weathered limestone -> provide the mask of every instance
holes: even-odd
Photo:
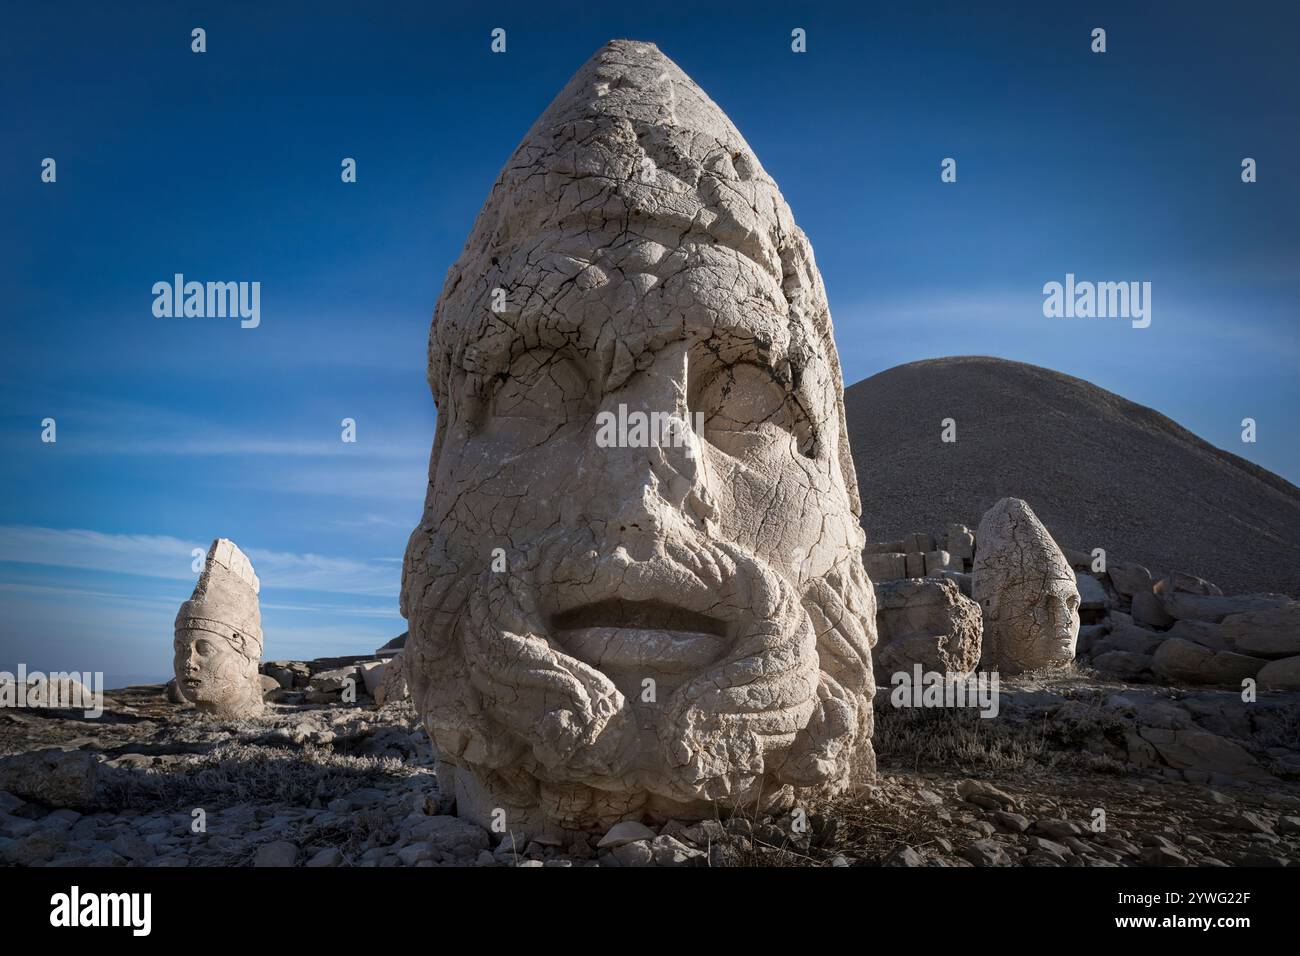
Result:
[[[248,559],[232,541],[218,538],[210,547],[203,570],[190,600],[182,604],[175,622],[174,667],[178,691],[202,712],[225,718],[247,717],[261,712],[263,701],[259,667],[263,644],[258,598],[259,582]]]
[[[771,178],[721,110],[652,44],[615,40],[598,51],[551,104],[508,161],[446,281],[430,334],[428,378],[439,410],[425,513],[408,544],[401,607],[411,626],[405,653],[412,699],[441,755],[440,777],[454,775],[458,813],[486,824],[499,807],[516,834],[549,827],[602,829],[626,817],[697,819],[737,806],[784,805],[837,791],[874,770],[871,745],[875,600],[863,567],[856,482],[843,422],[842,384],[825,293],[810,247]]]
[[[1116,591],[1120,594],[1131,598],[1138,594],[1152,591],[1152,577],[1150,571],[1142,565],[1135,564],[1113,563],[1108,566],[1107,573]]]
[[[1300,690],[1300,655],[1273,661],[1265,665],[1259,672],[1257,676],[1259,685],[1267,689],[1284,690]]]
[[[1154,585],[1154,592],[1165,612],[1175,620],[1203,621],[1216,623],[1228,616],[1283,607],[1293,601],[1289,597],[1277,594],[1258,594],[1227,596],[1219,594],[1201,594],[1167,587],[1169,579],[1163,579]]]
[[[1164,605],[1159,596],[1148,590],[1139,592],[1132,597],[1131,607],[1132,615],[1136,622],[1145,626],[1157,628],[1167,628],[1174,624],[1174,619],[1166,611]]]
[[[93,804],[99,777],[99,768],[103,759],[100,754],[77,750],[41,749],[0,758],[0,790],[55,807],[86,808]]]
[[[1292,602],[1278,607],[1226,616],[1219,627],[1219,634],[1240,652],[1267,658],[1281,658],[1300,654],[1300,602]]]
[[[946,543],[946,548],[954,558],[963,561],[973,561],[975,550],[975,537],[972,531],[963,524],[949,525]]]
[[[864,567],[868,575],[873,581],[892,580],[906,578],[906,555],[902,553],[865,553],[863,557]]]
[[[1162,642],[1153,654],[1152,667],[1156,674],[1170,680],[1198,684],[1225,684],[1238,685],[1243,679],[1256,676],[1267,661],[1228,651],[1215,651],[1198,643],[1171,637]]]
[[[388,703],[406,699],[409,695],[408,683],[405,670],[405,652],[400,652],[381,666],[377,685],[372,693],[376,705],[381,707]]]
[[[1004,497],[985,514],[978,529],[972,588],[984,615],[984,666],[1008,674],[1045,667],[1063,665],[1072,662],[1079,625],[1079,597],[1073,570],[1048,532],[1023,500]]]
[[[924,557],[926,574],[932,576],[941,571],[948,570],[961,571],[962,567],[960,562],[954,562],[950,553],[942,549],[937,549],[925,553]]]
[[[891,673],[911,672],[914,664],[921,663],[924,669],[954,676],[964,676],[973,670],[980,659],[982,623],[979,605],[962,595],[953,581],[939,577],[876,582],[878,642],[875,655],[875,670],[878,682],[887,686]]]

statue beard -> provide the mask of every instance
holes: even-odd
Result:
[[[769,565],[733,544],[705,539],[687,530],[650,541],[652,554],[636,560],[623,548],[604,545],[586,528],[552,533],[522,552],[506,554],[506,570],[467,573],[455,566],[443,537],[414,535],[404,585],[404,608],[412,626],[408,650],[412,698],[443,758],[493,780],[493,790],[512,790],[519,804],[538,803],[537,789],[553,791],[546,803],[582,804],[581,787],[613,794],[652,794],[678,803],[711,802],[739,805],[783,787],[832,792],[875,773],[871,748],[873,679],[869,650],[874,642],[875,594],[859,563],[847,554],[838,568],[805,584],[802,592]],[[607,674],[568,654],[550,622],[556,608],[613,599],[664,602],[666,594],[673,605],[726,622],[725,653],[674,687],[653,710],[625,696]]]

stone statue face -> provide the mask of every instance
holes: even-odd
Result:
[[[591,216],[602,199],[569,176],[512,178],[511,167],[538,148],[537,168],[604,161],[626,147],[627,122],[615,122],[575,145],[572,126],[547,126],[546,117],[565,110],[563,93],[516,153],[448,280],[430,338],[430,378],[440,410],[424,518],[411,537],[403,580],[413,698],[444,758],[456,764],[462,815],[499,807],[571,826],[601,825],[636,812],[683,817],[712,813],[712,806],[842,787],[855,769],[869,774],[874,597],[861,566],[856,490],[842,423],[842,389],[820,277],[779,193],[730,124],[714,131],[735,149],[649,124],[642,140],[664,139],[659,160],[707,181],[663,196],[646,187],[640,214]],[[647,44],[609,44],[569,85],[579,99],[621,70],[625,80],[673,85],[681,112],[726,119],[675,66]],[[504,310],[492,309],[495,288],[506,289]],[[690,226],[711,215],[716,234]]]
[[[1079,612],[1080,599],[1073,570],[1051,535],[1024,501],[1008,497],[998,502],[983,518],[979,530],[972,583],[973,595],[984,611],[984,664],[1008,674],[1072,662],[1080,623]]]
[[[261,701],[257,663],[241,654],[226,637],[207,630],[193,627],[183,627],[176,630],[174,645],[174,670],[177,676],[177,685],[182,695],[201,709],[213,712],[232,709],[232,704],[244,701],[255,687],[257,703]]]

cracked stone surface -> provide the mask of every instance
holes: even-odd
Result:
[[[233,541],[224,538],[215,540],[207,553],[204,569],[190,599],[181,605],[175,622],[174,665],[177,691],[201,711],[222,718],[248,717],[260,712],[264,703],[259,668],[263,645],[258,596],[259,582],[248,559]]]
[[[925,578],[876,582],[878,644],[874,662],[877,675],[883,685],[888,683],[892,673],[903,672],[910,675],[915,664],[920,663],[924,670],[959,676],[969,674],[981,659],[982,621],[979,605],[962,595],[956,583],[946,578]]]
[[[983,611],[984,623],[982,666],[1008,674],[1069,664],[1073,660],[1080,621],[1078,613],[1080,598],[1073,570],[1061,550],[1026,502],[1016,498],[1003,498],[983,516],[976,536],[977,546],[971,592]]]
[[[500,174],[442,291],[430,333],[428,378],[439,411],[425,511],[407,546],[401,608],[411,627],[405,652],[412,699],[441,755],[440,774],[454,774],[458,813],[484,823],[500,808],[511,831],[555,827],[597,830],[623,819],[692,819],[760,801],[774,807],[831,794],[871,775],[875,596],[862,565],[857,486],[844,428],[842,383],[825,291],[809,245],[772,179],[720,108],[652,44],[612,40],[583,66],[529,131]],[[611,418],[632,423],[615,443],[597,440]]]

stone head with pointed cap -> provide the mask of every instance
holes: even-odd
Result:
[[[595,829],[624,818],[696,818],[761,801],[775,807],[834,792],[872,775],[871,717],[875,598],[861,563],[860,505],[843,420],[843,388],[826,296],[810,245],[771,178],[721,109],[653,44],[612,40],[582,67],[525,136],[501,172],[443,289],[430,332],[427,375],[439,411],[424,516],[408,543],[402,592],[412,697],[456,786],[458,813],[487,823],[499,809],[515,833],[552,827]]]
[[[264,707],[258,669],[264,645],[258,598],[259,582],[246,555],[229,539],[218,539],[210,546],[203,571],[191,598],[180,607],[174,626],[174,668],[178,690],[200,710],[218,717],[235,718],[255,715]]]

